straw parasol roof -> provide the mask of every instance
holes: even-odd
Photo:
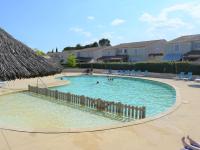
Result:
[[[30,48],[24,44],[14,38],[9,34],[7,32],[0,28],[0,80],[13,80],[19,78],[19,79],[23,78],[27,78],[38,77],[56,74],[56,73],[60,72],[60,69],[54,67],[49,63],[48,63],[46,59],[40,56],[36,55],[34,51]]]

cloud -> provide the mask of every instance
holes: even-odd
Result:
[[[158,15],[153,15],[149,13],[143,13],[141,17],[140,16],[140,21],[148,23],[149,26],[148,31],[154,32],[160,30],[174,30],[183,29],[190,30],[194,28],[196,23],[198,23],[198,19],[200,19],[200,3],[192,2],[188,3],[186,3],[176,4],[166,8],[162,9]]]
[[[87,37],[91,37],[92,36],[91,32],[85,31],[84,29],[77,27],[74,27],[70,28],[70,31],[77,33],[78,33]]]
[[[88,16],[87,19],[92,21],[93,20],[96,18],[93,16]]]
[[[112,26],[118,26],[125,23],[126,21],[122,19],[116,18],[118,19],[114,19],[111,23]]]

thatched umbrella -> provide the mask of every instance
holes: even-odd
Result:
[[[14,38],[2,29],[0,27],[0,80],[13,80],[19,78],[19,79],[23,78],[27,78],[38,77],[56,74],[56,73],[60,72],[60,69],[54,67],[49,63],[48,63],[46,59],[40,56],[36,55],[34,51],[30,48],[24,44]]]

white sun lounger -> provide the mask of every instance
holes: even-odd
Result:
[[[196,78],[195,81],[196,82],[200,82],[200,78]]]
[[[192,79],[192,72],[188,72],[188,75],[187,73],[183,79],[182,77],[182,80],[191,81]]]

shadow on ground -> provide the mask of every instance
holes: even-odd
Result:
[[[191,84],[187,86],[195,88],[200,88],[200,84]]]

